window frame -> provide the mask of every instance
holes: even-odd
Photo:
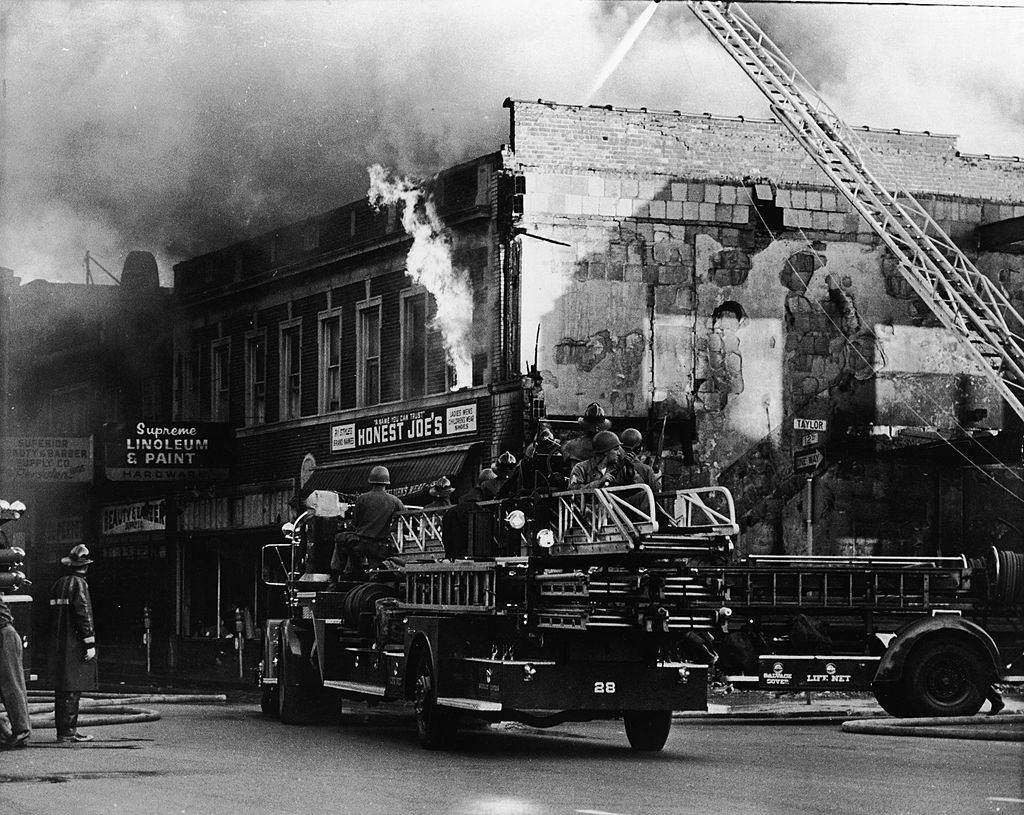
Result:
[[[333,308],[318,313],[317,319],[318,367],[318,413],[323,414],[335,412],[342,410],[342,379],[341,375],[342,359],[342,333],[344,325],[341,308]],[[337,335],[338,359],[336,364],[331,364],[325,337],[326,323],[337,320]],[[337,406],[331,408],[328,391],[330,370],[337,368]]]
[[[225,422],[230,420],[231,350],[231,341],[229,337],[211,342],[210,351],[210,416],[213,421]],[[222,351],[224,355],[223,382],[219,375],[218,358]],[[223,397],[223,410],[221,410],[220,397]]]
[[[282,421],[302,417],[302,318],[296,318],[291,320],[281,322],[279,326],[279,385],[278,394],[279,416]],[[292,371],[293,353],[297,361],[297,371]],[[288,339],[294,335],[297,339],[293,349]],[[291,397],[294,393],[297,401],[292,411]],[[294,376],[297,380],[294,389],[291,384]]]
[[[367,407],[382,404],[381,371],[382,296],[376,296],[356,303],[356,323],[357,369],[356,373],[357,403],[358,407]],[[377,329],[376,344],[377,352],[376,356],[368,356],[368,338],[365,326],[366,318],[370,313],[375,313]],[[376,360],[376,380],[377,390],[374,399],[368,398],[367,366],[372,360]]]
[[[267,410],[267,334],[265,329],[256,329],[245,333],[245,385],[246,389],[245,420],[244,425],[249,426],[266,424]],[[254,354],[258,348],[262,352],[262,370],[258,379]],[[261,388],[261,396],[256,392]]]

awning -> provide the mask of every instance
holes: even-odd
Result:
[[[369,472],[373,466],[383,465],[388,468],[391,480],[388,490],[408,504],[418,505],[430,502],[428,490],[430,484],[442,476],[448,476],[458,494],[471,488],[474,473],[463,472],[476,444],[399,453],[352,460],[336,465],[319,466],[299,491],[299,497],[303,499],[315,490],[331,490],[342,494],[355,495],[367,490]]]

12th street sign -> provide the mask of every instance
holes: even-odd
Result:
[[[794,470],[796,474],[812,472],[819,467],[824,460],[824,455],[820,450],[816,449],[806,452],[799,452],[794,454]]]
[[[794,430],[815,431],[821,432],[827,430],[827,420],[820,419],[794,418]]]

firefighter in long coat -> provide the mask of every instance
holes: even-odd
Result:
[[[97,690],[97,668],[92,606],[89,590],[85,577],[88,566],[93,562],[85,545],[78,544],[60,562],[68,569],[68,573],[58,579],[52,587],[50,603],[53,608],[54,622],[53,641],[55,645],[54,661],[55,687],[55,720],[58,742],[68,744],[91,741],[93,736],[79,733],[77,729],[81,691]]]

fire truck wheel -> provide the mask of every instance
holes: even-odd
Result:
[[[877,701],[884,711],[897,718],[904,718],[912,716],[912,711],[907,696],[907,692],[903,683],[891,685],[879,685],[872,690]]]
[[[667,740],[670,731],[672,720],[672,710],[662,710],[648,711],[624,711],[623,716],[626,735],[630,745],[635,751],[654,752],[662,750]]]
[[[923,643],[910,655],[904,675],[913,712],[918,716],[969,716],[977,713],[983,702],[984,679],[981,667],[983,663],[982,655],[968,644],[950,639],[941,639]]]
[[[279,675],[277,689],[278,717],[282,723],[289,725],[310,723],[318,720],[317,695],[311,688],[288,684],[292,679],[292,672],[296,669],[284,648],[286,643],[282,642],[279,652],[281,656],[279,663]]]
[[[414,705],[418,735],[421,746],[430,750],[444,749],[449,745],[455,733],[456,723],[452,713],[437,706],[435,674],[430,655],[425,649],[420,651],[417,657],[414,690]]]

